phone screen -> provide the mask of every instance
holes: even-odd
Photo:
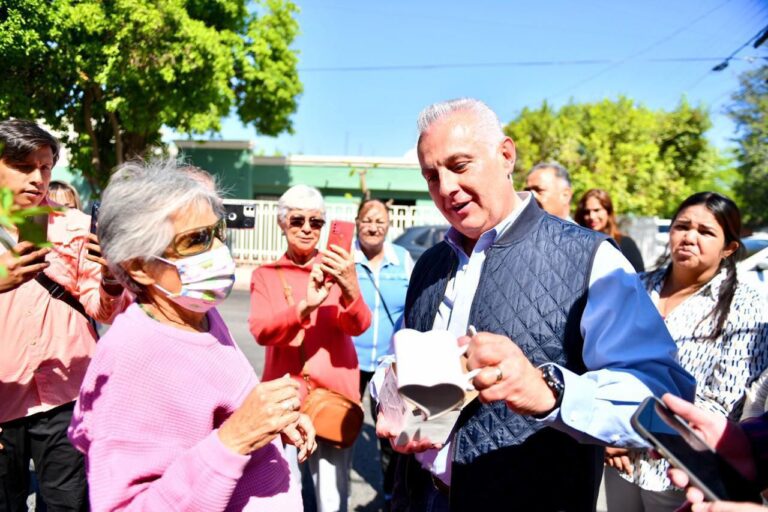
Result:
[[[695,432],[681,419],[672,413],[661,401],[654,397],[649,397],[640,406],[632,419],[633,427],[654,446],[654,448],[674,466],[686,472],[695,484],[712,500],[750,501],[760,502],[759,490],[718,454]]]

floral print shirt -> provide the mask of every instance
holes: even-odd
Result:
[[[740,417],[745,392],[750,384],[757,379],[768,365],[768,310],[758,292],[746,284],[738,283],[722,334],[716,339],[707,338],[714,328],[714,317],[708,316],[716,304],[720,288],[726,276],[726,270],[722,269],[704,286],[670,312],[664,321],[678,347],[678,355],[681,365],[694,376],[697,382],[695,403],[701,408],[722,414],[736,420]],[[674,488],[667,477],[668,462],[664,460],[652,460],[645,451],[633,451],[629,453],[635,470],[632,476],[621,473],[622,477],[646,490],[661,491]],[[648,289],[653,302],[658,306],[659,295],[663,285],[666,267],[640,276]]]

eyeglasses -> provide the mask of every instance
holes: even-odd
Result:
[[[365,218],[363,219],[359,219],[358,221],[361,226],[373,226],[379,229],[384,229],[389,223],[386,221],[381,219],[373,220]]]
[[[300,228],[304,226],[306,221],[306,217],[299,215],[289,217],[289,226],[296,228]],[[312,230],[318,230],[322,229],[326,222],[323,218],[309,217],[309,224]]]
[[[208,251],[213,245],[214,238],[218,238],[221,242],[226,242],[226,223],[223,218],[212,225],[185,231],[174,236],[171,246],[174,252],[179,256],[193,256]]]

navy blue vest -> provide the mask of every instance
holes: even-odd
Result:
[[[552,361],[579,374],[586,372],[581,354],[583,342],[580,332],[580,322],[586,301],[592,264],[597,248],[608,237],[544,213],[532,200],[511,227],[497,239],[488,251],[471,309],[469,323],[481,331],[503,334],[516,342],[535,366]],[[474,472],[472,480],[495,480],[505,473],[512,461],[496,460],[491,464],[473,464],[484,457],[488,463],[505,448],[526,445],[526,453],[548,453],[556,445],[559,453],[579,443],[564,434],[542,426],[532,418],[512,412],[503,401],[486,404],[475,401],[462,411],[454,441],[454,473],[451,497],[453,503],[456,485],[463,475],[462,466],[483,470]],[[432,248],[420,258],[413,272],[406,301],[406,326],[422,331],[431,329],[449,279],[455,274],[458,259],[448,243],[444,242]],[[590,449],[577,456],[591,470],[595,463],[595,451]],[[549,479],[552,491],[557,492],[559,478]],[[550,465],[558,461],[530,461],[526,464]],[[509,483],[500,479],[497,484],[509,490]],[[476,500],[478,488],[473,482],[471,491]]]

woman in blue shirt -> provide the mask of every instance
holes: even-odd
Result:
[[[372,313],[371,327],[361,335],[353,338],[359,360],[360,376],[360,391],[362,397],[374,372],[379,358],[392,353],[391,337],[396,327],[400,325],[405,303],[406,292],[413,264],[413,260],[405,249],[387,242],[386,238],[390,223],[388,207],[384,202],[378,199],[368,199],[361,202],[356,219],[357,237],[355,244],[355,258],[361,294]],[[392,460],[393,453],[389,440],[383,439],[380,443],[382,466],[384,477],[384,497],[386,501],[391,497],[395,465]],[[375,407],[372,401],[372,416],[376,418]]]

